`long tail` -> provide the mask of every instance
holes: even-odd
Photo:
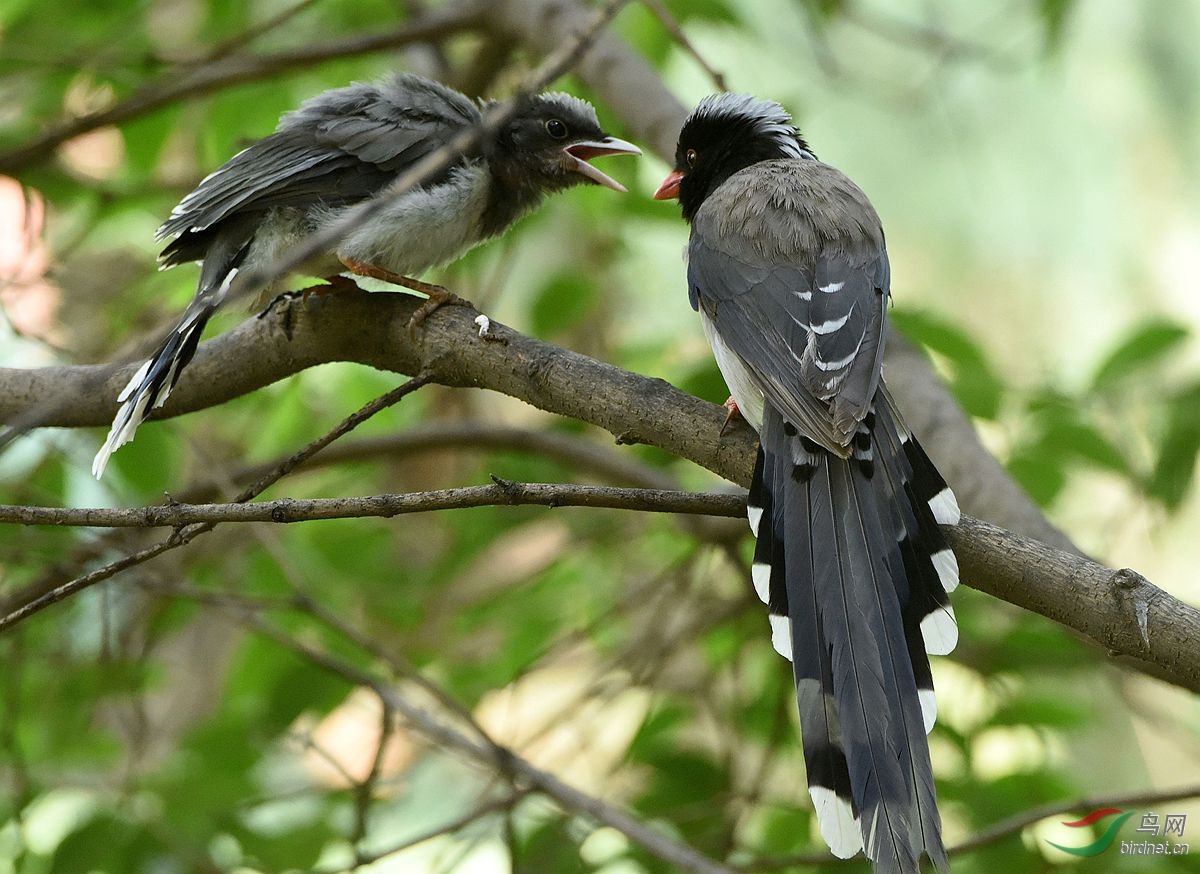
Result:
[[[923,851],[941,871],[947,868],[926,736],[937,714],[927,653],[945,654],[957,643],[957,629],[947,595],[958,583],[957,563],[937,525],[958,522],[958,507],[944,481],[904,426],[883,389],[855,437],[850,458],[840,459],[801,435],[768,405],[764,416],[759,457],[749,501],[751,525],[758,539],[752,573],[756,591],[768,606],[774,647],[793,662],[809,785],[822,835],[836,856],[847,858],[864,849],[879,874],[916,874]]]
[[[192,358],[206,323],[218,307],[223,296],[198,295],[189,306],[181,319],[154,353],[135,373],[117,399],[120,404],[106,440],[93,460],[92,473],[98,480],[102,475],[112,454],[116,449],[132,440],[138,427],[147,419],[152,411],[164,403],[177,382],[182,371]]]

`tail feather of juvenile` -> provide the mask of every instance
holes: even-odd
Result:
[[[93,460],[92,473],[98,479],[103,475],[110,458],[115,450],[132,440],[138,427],[149,417],[152,411],[163,405],[177,382],[180,374],[193,357],[201,335],[208,320],[219,305],[219,301],[197,299],[189,307],[180,321],[150,357],[134,374],[117,399],[120,405],[105,441]]]

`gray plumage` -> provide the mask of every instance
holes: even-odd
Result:
[[[883,317],[890,272],[879,219],[861,191],[840,172],[816,160],[766,161],[735,174],[713,192],[695,217],[689,247],[689,283],[694,295],[698,287],[706,289],[704,313],[727,344],[745,351],[740,355],[769,399],[825,448],[842,456],[873,395],[880,375]]]
[[[942,870],[947,868],[926,737],[936,714],[927,654],[949,652],[958,636],[947,594],[958,582],[957,564],[938,526],[957,522],[958,508],[939,474],[905,428],[880,379],[890,274],[882,226],[866,195],[843,174],[816,159],[777,105],[732,94],[703,101],[681,131],[676,167],[655,196],[678,196],[692,229],[688,250],[688,290],[738,407],[760,434],[761,449],[748,502],[757,541],[752,572],[755,589],[768,608],[774,647],[792,660],[810,789],[823,836],[839,857],[864,850],[880,874],[916,873],[923,852]]]
[[[99,478],[113,450],[131,439],[138,425],[166,399],[195,350],[206,321],[222,303],[237,272],[247,266],[272,263],[304,237],[336,222],[358,202],[381,195],[400,174],[482,119],[481,108],[454,90],[414,75],[401,73],[375,84],[357,84],[319,94],[283,117],[274,133],[243,150],[200,182],[178,205],[157,232],[157,238],[170,241],[160,256],[164,268],[191,261],[202,261],[197,294],[178,324],[126,387],[110,433],[92,466]],[[560,92],[531,97],[508,124],[472,155],[461,155],[440,176],[391,200],[376,217],[343,236],[334,247],[296,268],[303,275],[330,276],[364,267],[401,277],[418,274],[454,259],[478,243],[502,232],[549,194],[585,181],[625,189],[586,161],[604,154],[638,154],[635,146],[605,135],[590,104]],[[260,297],[269,297],[277,287],[263,289]]]

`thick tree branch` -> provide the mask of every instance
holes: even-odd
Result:
[[[159,414],[171,416],[218,404],[310,366],[331,361],[352,361],[399,373],[422,373],[443,385],[490,388],[549,411],[595,424],[617,435],[619,443],[649,442],[744,486],[750,481],[756,440],[744,425],[720,436],[725,410],[679,391],[662,380],[643,377],[520,334],[493,322],[493,340],[479,339],[473,309],[446,307],[431,316],[417,341],[410,340],[406,325],[420,301],[405,294],[350,291],[296,298],[202,345],[188,373]],[[971,518],[949,531],[967,584],[1073,627],[1105,649],[1147,660],[1172,682],[1200,690],[1200,611],[1175,599],[1131,571],[1117,571]],[[0,419],[20,416],[24,408],[58,397],[57,415],[43,424],[74,426],[107,424],[113,413],[116,394],[129,377],[129,367],[93,366],[0,371]]]

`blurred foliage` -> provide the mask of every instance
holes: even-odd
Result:
[[[358,789],[375,758],[381,714],[362,704],[352,681],[303,657],[283,640],[318,649],[407,695],[418,670],[503,740],[571,783],[622,805],[655,828],[734,863],[823,852],[804,785],[790,671],[772,650],[760,607],[746,584],[749,547],[743,526],[709,532],[672,519],[598,512],[489,508],[440,514],[274,527],[229,527],[58,605],[0,638],[0,874],[340,871],[380,854],[364,871],[640,874],[672,869],[619,834],[534,796],[496,805],[464,828],[390,852],[503,795],[503,780],[428,745],[402,725],[389,732],[371,794]],[[938,229],[937,259],[956,269],[963,220],[920,213],[944,193],[909,184],[904,155],[934,153],[936,136],[900,126],[915,106],[900,100],[883,138],[825,122],[829,156],[866,150],[915,208],[887,222],[897,264],[897,328],[923,346],[1027,491],[1051,511],[1094,482],[1161,515],[1187,511],[1200,443],[1200,388],[1194,323],[1147,306],[1115,338],[1054,353],[1091,367],[1083,374],[1029,367],[1039,323],[995,319],[986,266],[977,269],[978,296],[956,298],[951,281],[921,297],[920,231]],[[0,365],[31,366],[134,356],[136,344],[177,312],[193,293],[194,270],[154,271],[154,227],[196,180],[310,94],[398,66],[441,65],[452,82],[476,59],[477,39],[450,38],[439,57],[418,50],[334,60],[214,92],[145,114],[31,168],[20,180],[45,199],[54,323],[42,335],[5,330]],[[1127,712],[1138,708],[1100,667],[1104,657],[1052,624],[964,588],[954,594],[963,639],[952,659],[935,660],[941,712],[931,740],[947,834],[952,844],[1040,803],[1143,786],[1148,766]],[[448,285],[520,329],[722,401],[727,394],[686,302],[677,256],[685,233],[676,211],[646,198],[659,165],[613,166],[635,194],[574,190],[445,271]],[[5,1],[0,3],[0,150],[18,146],[59,120],[117,102],[187,67],[244,52],[280,51],[400,25],[408,4],[371,0],[316,0],[239,46],[227,42],[288,9],[285,0]],[[667,7],[743,88],[763,63],[782,99],[804,107],[876,90],[929,61],[941,74],[957,63],[973,78],[999,54],[1024,50],[997,78],[1050,77],[1067,65],[1085,3],[1031,0],[964,27],[965,3],[922,4],[946,18],[945,32],[851,0],[666,0]],[[101,431],[38,433],[0,455],[0,501],[44,505],[145,504],[205,487],[224,495],[241,467],[288,454],[397,382],[394,375],[327,365],[214,409],[144,428],[97,485],[86,472]],[[296,497],[367,494],[487,482],[487,475],[546,482],[591,479],[571,458],[543,456],[517,444],[503,451],[456,447],[416,454],[377,453],[304,469],[275,490]],[[430,387],[369,422],[346,443],[403,433],[428,421],[502,423],[553,431],[694,488],[715,487],[714,478],[646,446],[612,449],[610,437],[484,394]],[[156,541],[162,534],[21,529],[0,526],[0,600],[53,585]],[[645,6],[623,12],[616,29],[689,96],[711,87]],[[955,872],[1046,871],[1076,864],[1029,829],[955,858]],[[1152,15],[1146,21],[1147,59],[1168,106],[1190,106],[1185,53]],[[991,237],[995,215],[979,213],[988,257],[1011,260],[1022,244]],[[1138,871],[1189,871],[1184,858],[1141,858]],[[1112,853],[1089,861],[1088,871],[1130,870]],[[962,161],[977,182],[991,154],[983,148]],[[839,49],[864,34],[893,53]],[[1059,246],[1087,216],[1073,203]],[[927,160],[956,166],[962,155],[941,150]],[[271,626],[274,638],[248,629],[247,614]],[[223,313],[210,336],[245,317]],[[864,872],[862,860],[820,868]],[[1022,253],[1040,271],[1036,244]]]

